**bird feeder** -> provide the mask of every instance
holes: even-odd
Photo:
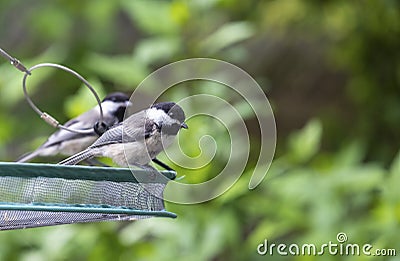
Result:
[[[66,166],[50,164],[10,163],[0,162],[0,230],[18,229],[66,224],[102,221],[127,221],[155,217],[166,217],[175,218],[176,214],[166,211],[163,198],[164,189],[168,181],[174,179],[176,175],[173,171],[154,172],[146,170],[136,170],[133,175],[131,169],[123,168],[84,166]]]

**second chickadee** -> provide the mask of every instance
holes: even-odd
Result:
[[[172,102],[163,102],[152,105],[149,109],[143,110],[132,115],[119,124],[108,130],[87,149],[68,158],[59,163],[65,165],[75,165],[81,161],[95,157],[107,157],[112,159],[117,165],[124,166],[150,167],[148,163],[153,159],[162,151],[172,143],[178,132],[182,128],[189,128],[185,123],[185,116],[184,112],[180,106]]]
[[[67,130],[61,129],[52,134],[47,140],[47,141],[34,151],[21,157],[17,162],[27,162],[38,156],[54,156],[58,154],[69,156],[79,152],[85,149],[97,139],[98,137],[94,130],[94,125],[100,120],[100,113],[99,104],[97,106],[73,119],[72,119],[63,125],[69,128],[79,130],[93,130],[89,134],[83,134],[75,133]],[[119,92],[115,92],[106,96],[101,103],[103,111],[103,121],[110,127],[122,122],[126,108],[131,105],[131,103],[128,96]]]

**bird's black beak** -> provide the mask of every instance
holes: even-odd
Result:
[[[188,127],[186,123],[182,123],[181,126],[181,128],[188,129]]]

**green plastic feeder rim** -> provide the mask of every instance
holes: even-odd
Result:
[[[90,166],[70,166],[47,164],[0,162],[0,230],[15,229],[65,224],[113,220],[134,220],[152,217],[166,217],[175,218],[176,214],[166,211],[163,198],[163,191],[168,182],[176,177],[176,173],[172,171],[153,172],[145,170],[134,170],[134,175],[129,168],[96,167]]]

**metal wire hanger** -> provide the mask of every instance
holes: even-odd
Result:
[[[32,75],[32,71],[39,68],[46,67],[51,67],[63,70],[71,74],[77,78],[85,84],[87,88],[91,91],[95,98],[99,106],[100,112],[100,117],[98,122],[94,125],[94,129],[96,133],[101,134],[105,132],[109,128],[103,119],[103,111],[100,99],[94,89],[86,79],[79,74],[73,70],[67,67],[58,64],[50,63],[41,63],[33,66],[28,69],[17,59],[13,57],[6,52],[0,47],[0,54],[5,58],[10,61],[11,65],[12,65],[20,71],[25,73],[23,79],[22,85],[25,98],[31,107],[45,122],[54,127],[66,130],[72,132],[82,134],[87,134],[92,132],[92,130],[78,130],[67,127],[61,124],[53,117],[49,114],[40,110],[34,103],[29,96],[26,87],[26,80],[28,76]]]

